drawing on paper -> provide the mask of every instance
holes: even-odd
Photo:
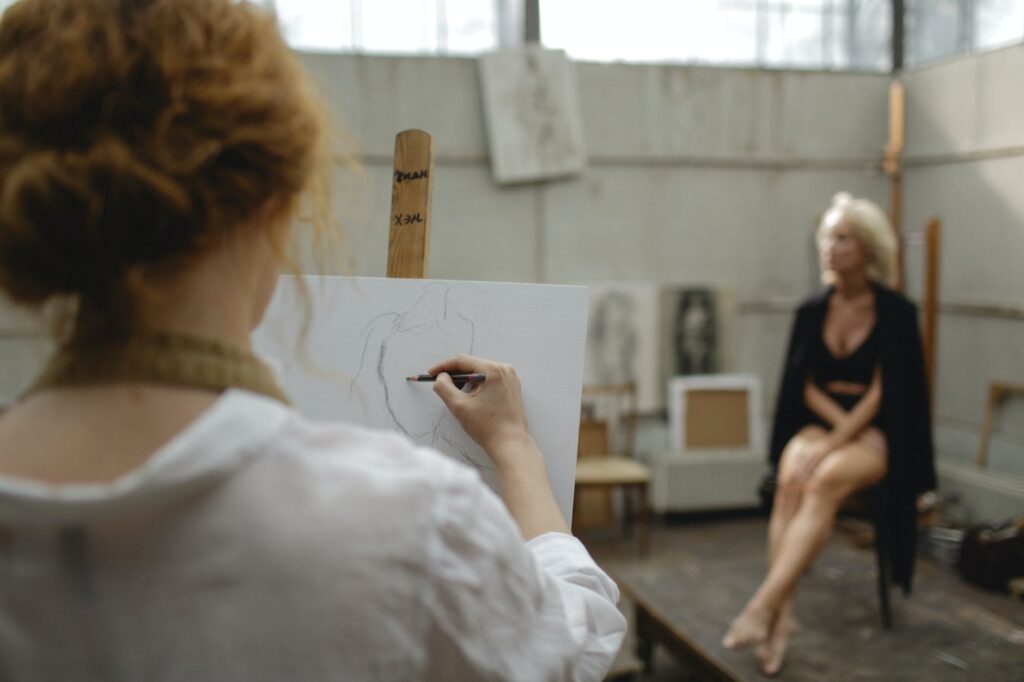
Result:
[[[567,517],[571,516],[586,324],[586,291],[581,287],[452,281],[332,277],[283,277],[259,328],[253,334],[253,348],[278,368],[282,386],[301,412],[312,419],[343,422],[393,431],[474,468],[488,485],[499,491],[497,476],[489,457],[469,436],[426,382],[408,382],[405,377],[421,374],[444,359],[464,352],[511,364],[518,371],[530,431],[541,450],[556,499]]]
[[[474,354],[474,322],[461,312],[453,300],[449,286],[439,283],[425,285],[423,292],[409,308],[400,312],[389,312],[378,315],[364,329],[361,336],[362,353],[359,366],[353,371],[348,393],[353,397],[359,385],[361,391],[379,392],[379,399],[371,399],[371,404],[377,404],[383,412],[384,426],[400,431],[417,442],[457,453],[463,461],[481,469],[493,469],[487,457],[475,447],[473,454],[464,444],[464,432],[441,402],[434,397],[430,387],[408,382],[405,377],[423,372],[428,368],[415,366],[408,358],[424,354],[438,358],[447,358],[461,353]],[[433,406],[425,409],[422,403],[422,397],[427,391]]]

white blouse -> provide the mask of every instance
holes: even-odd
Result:
[[[233,389],[139,468],[108,484],[55,486],[0,476],[0,680],[38,681],[306,680],[600,680],[624,637],[625,621],[615,606],[619,590],[573,536],[553,532],[524,543],[507,510],[473,470],[398,436],[345,424],[311,422],[282,404]]]

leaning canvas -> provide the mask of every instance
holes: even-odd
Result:
[[[644,413],[659,411],[664,408],[664,382],[659,366],[660,341],[659,324],[659,289],[654,283],[609,282],[590,286],[590,312],[588,327],[586,366],[584,380],[588,386],[611,386],[631,383],[636,386],[638,411]]]
[[[512,364],[520,377],[529,428],[545,457],[550,480],[560,507],[569,519],[572,507],[588,296],[584,287],[429,280],[330,277],[304,277],[308,298],[303,295],[298,277],[283,277],[263,321],[253,336],[256,350],[277,366],[284,387],[302,412],[316,418],[348,421],[401,432],[418,444],[430,446],[476,469],[487,483],[497,489],[495,473],[488,457],[468,436],[426,383],[407,382],[404,377],[420,374],[439,361],[462,352]]]

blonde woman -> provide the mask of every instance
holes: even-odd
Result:
[[[805,301],[798,309],[787,352],[774,422],[770,459],[776,470],[777,484],[769,526],[769,573],[723,638],[723,645],[731,649],[755,646],[760,669],[769,676],[780,672],[793,625],[793,608],[798,578],[809,567],[829,536],[840,504],[854,492],[882,483],[882,504],[877,524],[884,524],[886,543],[878,548],[888,556],[895,582],[909,592],[913,570],[916,495],[935,486],[928,397],[915,305],[890,288],[895,278],[896,242],[888,218],[875,203],[843,193],[837,195],[819,223],[817,241],[825,290]]]
[[[625,633],[615,585],[571,535],[551,493],[542,457],[528,431],[515,372],[510,367],[467,356],[437,360],[435,392],[491,459],[503,492],[499,500],[472,469],[396,434],[306,419],[289,406],[273,377],[251,352],[250,338],[275,288],[299,200],[330,181],[330,144],[318,101],[300,64],[284,43],[271,16],[250,3],[232,0],[20,0],[0,19],[0,289],[26,308],[61,302],[73,312],[51,363],[28,393],[0,417],[0,680],[246,680],[601,680]],[[487,372],[487,382],[464,394],[446,375],[454,371]]]

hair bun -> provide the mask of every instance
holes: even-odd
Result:
[[[837,207],[849,205],[854,201],[853,195],[848,192],[838,192],[832,196],[832,207]]]
[[[119,283],[129,267],[185,249],[191,240],[187,220],[192,204],[186,191],[177,182],[146,165],[124,142],[109,136],[83,151],[47,150],[25,155],[5,174],[0,191],[0,282],[16,302],[39,303],[56,294],[81,294],[86,297],[101,297],[109,285]]]

